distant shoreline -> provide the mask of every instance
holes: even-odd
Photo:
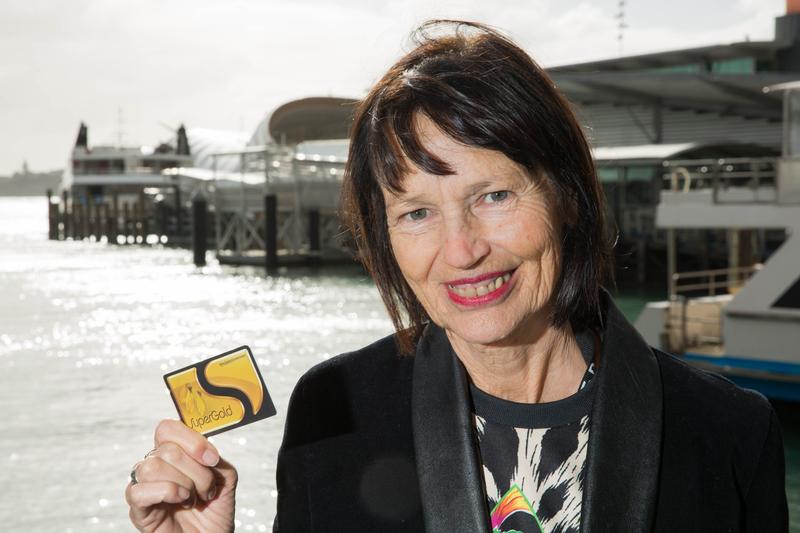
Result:
[[[44,196],[49,188],[57,195],[62,178],[63,170],[55,170],[50,172],[22,174],[17,173],[10,177],[0,177],[0,196]]]

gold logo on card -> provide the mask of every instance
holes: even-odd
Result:
[[[213,434],[274,415],[275,410],[249,348],[242,347],[165,375],[164,378],[183,422],[189,427],[205,435]]]

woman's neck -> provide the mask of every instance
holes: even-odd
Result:
[[[537,403],[557,401],[575,393],[587,367],[571,328],[568,323],[564,328],[558,329],[552,326],[544,327],[541,334],[523,344],[496,346],[471,344],[448,332],[448,337],[455,352],[466,369],[475,386],[492,396],[519,403]]]

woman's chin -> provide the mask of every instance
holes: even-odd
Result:
[[[499,324],[485,322],[479,325],[472,324],[463,326],[454,324],[452,327],[445,326],[444,328],[452,339],[454,336],[458,341],[474,345],[501,345],[508,341],[511,333],[510,329]]]

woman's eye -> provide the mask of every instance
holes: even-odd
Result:
[[[410,212],[405,215],[406,218],[412,221],[420,221],[428,216],[428,209],[422,208]]]
[[[496,191],[486,194],[484,198],[487,203],[496,203],[501,202],[507,199],[510,191]]]

